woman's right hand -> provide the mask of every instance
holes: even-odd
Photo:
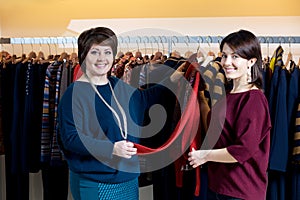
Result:
[[[182,63],[172,74],[171,73],[170,80],[174,83],[176,83],[180,78],[184,77],[184,72],[185,72],[187,68],[186,65],[187,67],[187,62]]]
[[[137,148],[134,148],[134,144],[131,142],[124,140],[116,142],[115,142],[113,150],[113,154],[119,156],[119,157],[128,158],[128,159],[132,157],[133,155],[137,154]]]
[[[189,155],[188,161],[190,162],[189,164],[194,168],[195,168],[207,162],[208,160],[207,158],[208,154],[212,151],[210,150],[198,150],[196,151],[193,147],[191,152],[189,152],[188,157]]]

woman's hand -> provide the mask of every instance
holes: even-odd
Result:
[[[119,157],[128,158],[128,159],[130,158],[137,153],[137,149],[135,147],[134,149],[134,144],[131,142],[125,141],[127,140],[123,140],[121,141],[115,142],[113,150],[113,154],[119,156]]]
[[[203,164],[207,162],[208,162],[208,161],[207,157],[209,153],[212,150],[197,150],[197,151],[193,148],[191,152],[189,152],[189,156],[188,161],[189,159],[189,164],[194,168],[198,167],[198,166]]]
[[[234,163],[238,162],[227,150],[227,148],[222,148],[220,149],[203,150],[199,150],[195,151],[196,150],[192,149],[192,152],[189,153],[189,157],[188,160],[190,161],[190,165],[194,168],[198,167],[198,166],[203,164],[209,161],[213,162],[230,163]]]
[[[171,81],[173,82],[177,82],[180,78],[184,76],[184,72],[186,71],[187,67],[187,62],[185,62],[179,66],[173,73],[170,78]]]

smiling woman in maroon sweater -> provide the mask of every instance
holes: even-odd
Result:
[[[209,144],[202,150],[193,151],[189,153],[189,159],[190,163],[194,168],[208,162],[208,179],[209,185],[208,200],[219,199],[232,199],[261,200],[265,199],[267,184],[267,170],[269,154],[270,140],[270,131],[271,125],[267,101],[262,91],[262,77],[261,73],[262,65],[261,50],[259,42],[255,35],[245,30],[241,30],[230,34],[222,40],[220,48],[222,53],[222,58],[221,62],[227,79],[232,79],[233,83],[233,89],[228,93],[224,99],[219,101],[211,110],[211,118],[206,140]]]

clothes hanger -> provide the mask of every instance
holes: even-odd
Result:
[[[12,58],[11,57],[11,56],[7,51],[3,50],[0,52],[1,60],[1,62],[3,65],[4,70],[6,68],[6,64],[10,62]]]
[[[293,60],[293,56],[291,52],[289,52],[287,56],[287,59],[284,66],[282,67],[288,70],[290,70],[290,65],[289,65],[292,60]]]
[[[62,40],[63,50],[63,51],[60,55],[58,59],[59,62],[64,62],[64,63],[68,61],[69,59],[69,54],[66,52],[65,47],[65,42],[67,41]],[[58,40],[57,38],[57,42],[58,44]]]
[[[147,36],[143,37],[147,40],[145,41],[146,40],[143,41],[144,45],[144,49],[145,51],[144,55],[146,56],[147,55],[148,57],[147,53],[147,49],[146,42],[149,43],[149,38]],[[144,62],[146,61],[144,57],[143,56],[144,60],[143,58]]]
[[[141,42],[141,37],[139,36],[136,37],[140,40],[136,40],[136,42],[138,49],[137,47],[137,52],[140,52],[139,42]]]
[[[157,53],[160,52],[159,48],[159,44],[155,37],[154,36],[150,36],[150,40],[152,55],[150,57],[150,61],[153,60],[157,60]],[[157,46],[157,50],[156,53],[154,53],[153,42],[156,42]]]
[[[179,52],[180,51],[176,51],[176,43],[180,42],[179,41],[178,37],[176,36],[172,36],[171,41],[171,47],[172,51],[174,51]],[[174,46],[174,50],[173,49]]]
[[[208,50],[207,56],[215,56],[215,54],[211,49],[211,44],[212,40],[211,36],[207,36],[206,40],[209,47],[209,52]]]
[[[267,37],[267,59],[269,63],[271,58],[270,55],[270,40],[271,38],[271,43],[275,42],[274,41],[272,37]]]
[[[37,57],[36,53],[33,51],[31,51],[28,55],[22,62],[22,63],[31,62],[33,63]]]
[[[200,35],[198,38],[199,38],[198,41],[198,46],[196,50],[196,53],[200,52],[200,44],[203,43],[203,39]]]
[[[186,57],[184,58],[189,58],[194,52],[191,51],[189,46],[190,40],[189,36],[186,36],[186,40],[185,41],[187,48],[187,50],[184,55]]]
[[[22,62],[23,63],[29,62],[34,63],[36,62],[37,54],[34,52],[33,47],[33,43],[32,42],[30,43],[31,47],[31,51],[29,52],[27,56]]]
[[[167,43],[169,41],[167,39],[166,36],[159,36],[159,39],[162,47],[162,53],[163,53],[163,55],[165,54],[165,47],[164,47],[164,43]],[[165,39],[163,40],[163,38]],[[165,42],[164,41],[165,41]]]
[[[65,52],[62,52],[57,60],[60,62],[67,62],[68,59],[69,61],[69,56],[67,52],[63,51]]]
[[[48,55],[47,59],[49,62],[53,62],[54,60],[54,55],[52,54],[51,49],[50,42],[51,38],[50,37],[48,41],[47,39],[48,51]]]
[[[76,52],[72,52],[70,56],[70,60],[69,61],[71,62],[72,66],[70,67],[74,67],[79,63],[78,60],[78,56]]]
[[[209,63],[215,59],[215,53],[211,51],[211,44],[210,44],[212,40],[212,39],[209,35],[206,39],[207,43],[209,47],[209,51],[208,51],[206,56],[205,59],[201,65],[204,67],[206,67]]]
[[[282,67],[288,70],[288,71],[293,70],[292,68],[294,67],[290,68],[290,66],[294,65],[292,63],[293,59],[293,55],[291,51],[291,41],[290,40],[292,39],[289,38],[289,52],[287,56],[287,59],[284,66]]]
[[[36,61],[38,64],[42,64],[46,62],[48,62],[48,61],[45,57],[45,55],[43,51],[42,50],[42,43],[40,39],[39,44],[39,52],[37,54]]]
[[[117,54],[116,53],[115,63],[116,63],[124,56],[124,52],[122,50],[122,45],[120,44],[122,44],[124,40],[123,41],[123,37],[119,36],[118,37],[118,48],[119,50]]]

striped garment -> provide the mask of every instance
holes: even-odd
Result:
[[[215,62],[211,62],[205,67],[201,67],[201,73],[205,82],[206,86],[206,89],[205,89],[209,94],[209,99],[211,107],[219,100],[223,97],[224,97],[226,92],[225,89],[225,77],[221,70],[222,69],[221,64],[216,61]]]
[[[298,106],[296,115],[295,124],[294,140],[293,151],[293,163],[299,165],[300,165],[300,98],[298,98]]]
[[[284,51],[281,45],[279,46],[278,46],[276,50],[275,50],[270,62],[270,65],[269,66],[272,71],[273,74],[275,67],[275,65],[281,66],[283,65],[282,60],[283,51]]]
[[[142,87],[146,85],[147,81],[147,69],[149,65],[149,63],[148,63],[144,65],[143,65],[140,72],[139,81],[139,87]]]
[[[46,73],[44,90],[43,107],[42,123],[41,142],[41,162],[44,163],[51,163],[55,164],[58,160],[58,162],[62,160],[62,155],[60,151],[59,147],[57,143],[57,108],[59,100],[60,79],[62,67],[62,65],[56,62],[55,62],[48,66]]]

